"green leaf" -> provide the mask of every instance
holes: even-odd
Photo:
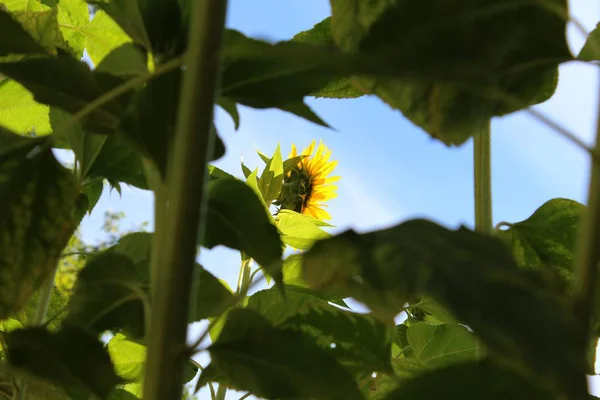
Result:
[[[99,334],[107,330],[123,330],[133,337],[138,338],[144,336],[144,305],[143,298],[145,294],[139,283],[135,267],[131,259],[121,254],[110,252],[104,252],[89,260],[80,272],[68,305],[68,314],[64,321],[64,325],[80,327],[91,333]]]
[[[89,335],[81,330],[69,328],[53,333],[39,327],[34,327],[10,332],[5,336],[8,344],[8,360],[10,364],[41,378],[48,380],[64,388],[71,393],[78,393],[80,397],[85,394],[97,396],[102,399],[107,398],[113,387],[122,381],[114,372],[109,356],[101,343],[96,337]]]
[[[263,266],[267,266],[281,258],[282,250],[277,228],[271,223],[263,205],[258,197],[248,185],[236,179],[218,179],[208,182],[208,188],[209,200],[207,210],[206,231],[202,245],[208,248],[212,248],[218,245],[222,245],[243,251]]]
[[[231,311],[219,338],[209,349],[212,363],[200,376],[199,386],[205,384],[216,375],[232,387],[250,392],[258,397],[269,398],[296,398],[361,400],[362,396],[350,374],[336,362],[334,358],[315,344],[312,340],[298,332],[275,328],[266,319],[255,312],[245,309],[237,309]],[[213,377],[209,376],[212,370]]]
[[[282,266],[283,282],[288,285],[293,285],[303,287],[308,287],[308,284],[304,281],[303,277],[302,266],[302,256],[299,254],[292,254],[287,257],[284,261]]]
[[[148,73],[147,64],[146,60],[147,56],[141,48],[131,43],[124,43],[107,54],[97,66],[96,71],[105,73],[125,78],[125,79]]]
[[[313,338],[322,349],[335,357],[341,365],[345,366],[355,373],[366,373],[370,374],[375,371],[386,371],[391,372],[390,355],[390,332],[387,327],[369,316],[346,311],[329,304],[327,300],[308,290],[291,286],[284,286],[285,298],[278,287],[260,291],[252,295],[248,300],[247,308],[256,311],[265,317],[273,324],[282,328],[299,331]]]
[[[52,8],[42,11],[36,12],[26,11],[16,12],[12,13],[12,17],[19,22],[28,33],[50,54],[57,54],[57,49],[70,50],[60,31],[57,17],[58,15],[58,8]]]
[[[581,60],[588,61],[600,61],[600,23],[598,23],[596,27],[590,34],[584,46],[580,52],[577,58]]]
[[[472,328],[493,355],[513,366],[534,376],[542,383],[561,391],[584,375],[582,357],[585,345],[579,341],[573,314],[565,301],[550,290],[537,271],[519,268],[502,242],[496,238],[474,232],[462,227],[454,232],[427,220],[412,220],[391,228],[361,235],[351,231],[319,242],[303,256],[304,277],[313,288],[346,297],[353,297],[366,304],[382,319],[390,321],[413,296],[428,295],[446,308],[461,322]],[[558,349],[555,343],[562,343]]]
[[[239,113],[236,102],[232,100],[225,97],[218,97],[217,103],[223,110],[229,114],[232,119],[234,123],[235,130],[238,130],[240,125],[240,118]]]
[[[29,139],[0,129],[0,209],[8,211],[0,214],[0,320],[23,308],[32,295],[53,272],[58,262],[61,253],[75,229],[74,212],[77,196],[74,179],[71,173],[56,160],[46,139]]]
[[[104,188],[104,184],[103,180],[97,180],[90,184],[83,187],[82,191],[88,200],[88,206],[87,211],[90,215],[100,198],[102,194]]]
[[[411,347],[412,355],[415,359],[426,367],[432,369],[446,366],[452,364],[469,361],[475,361],[478,357],[478,342],[474,335],[467,329],[461,325],[455,324],[431,325],[423,322],[419,322],[410,325],[406,333],[408,342]]]
[[[46,104],[59,107],[71,113],[75,113],[122,82],[115,77],[97,72],[92,72],[87,64],[65,55],[58,56],[28,59],[10,63],[0,63],[0,72],[19,82],[33,94],[36,101]],[[98,133],[112,133],[117,128],[120,116],[125,104],[122,96],[95,110],[83,121],[83,126]],[[45,71],[41,75],[40,71]]]
[[[141,189],[148,189],[143,162],[144,162],[137,151],[119,134],[116,134],[108,136],[94,162],[88,172],[88,178],[106,178],[114,186],[114,182],[123,182]]]
[[[425,313],[425,321],[432,324],[447,323],[458,323],[453,315],[449,312],[437,302],[431,298],[427,296],[422,296],[419,300],[411,305],[411,310],[418,310]]]
[[[96,160],[104,145],[107,139],[105,135],[92,134],[84,132],[78,124],[74,122],[70,114],[55,107],[50,107],[50,121],[53,129],[57,137],[63,138],[67,141],[74,152],[78,163],[79,173],[81,178],[85,178]]]
[[[496,235],[507,242],[515,258],[520,266],[528,268],[543,269],[548,272],[554,272],[564,285],[571,282],[571,274],[575,258],[575,250],[578,231],[578,224],[585,210],[585,206],[575,201],[561,198],[557,198],[548,201],[541,206],[526,220],[508,225],[510,229],[497,231]]]
[[[133,41],[143,46],[148,51],[152,51],[152,46],[146,30],[140,9],[140,1],[136,0],[117,0],[109,1],[96,0],[88,2],[99,8],[114,20]],[[103,20],[102,24],[107,24]]]
[[[213,275],[201,267],[198,276],[194,282],[193,288],[196,294],[194,298],[196,298],[192,321],[197,321],[212,317],[217,317],[230,307],[235,304],[236,298],[232,292],[225,286]]]
[[[49,107],[43,104],[37,103],[30,92],[16,81],[7,79],[0,82],[0,125],[13,131],[24,134],[24,133],[33,132],[37,135],[44,135],[51,132],[51,127],[49,121]]]
[[[219,168],[209,164],[207,167],[210,175],[210,179],[237,179],[232,175]]]
[[[365,94],[374,93],[392,107],[398,109],[410,120],[447,145],[461,145],[494,116],[501,116],[544,101],[551,97],[557,84],[558,64],[573,59],[566,42],[565,31],[568,17],[566,0],[553,0],[549,8],[533,0],[520,2],[500,8],[494,0],[470,0],[461,2],[460,6],[443,0],[431,2],[397,2],[393,1],[363,2],[355,0],[332,0],[331,32],[335,42],[345,50],[380,59],[382,65],[404,71],[414,70],[414,77],[398,79],[380,78],[359,78],[354,84]],[[532,24],[538,28],[531,30]]]
[[[45,325],[46,328],[52,331],[58,330],[64,318],[68,299],[65,297],[54,287],[51,292],[50,300],[47,312],[47,321]],[[23,309],[16,313],[15,315],[24,326],[31,326],[35,320],[35,316],[41,296],[42,288],[40,288],[33,294]]]
[[[283,183],[283,164],[280,146],[278,145],[272,157],[268,160],[259,180],[259,187],[263,196],[263,198],[266,204],[271,204],[280,194]]]
[[[31,55],[36,54],[45,54],[46,52],[44,48],[23,28],[21,24],[8,13],[0,8],[0,57],[6,56],[12,54],[27,54]]]
[[[331,235],[319,228],[318,224],[309,216],[289,210],[280,210],[276,217],[277,226],[281,234],[281,238],[282,242],[297,249],[306,250],[312,247],[315,241],[331,237]]]
[[[116,374],[125,381],[140,381],[143,377],[143,367],[146,357],[146,347],[136,342],[127,339],[125,335],[121,334],[117,334],[108,342],[107,349],[114,367]]]
[[[104,58],[113,51],[126,43],[131,42],[131,38],[123,31],[119,25],[102,10],[98,10],[95,14],[93,19],[84,27],[80,31],[86,38],[86,49],[94,65],[99,65]]]
[[[89,24],[89,12],[87,3],[83,0],[60,0],[60,2],[55,6],[58,10],[57,18],[60,30],[64,39],[72,50],[73,55],[77,58],[81,58],[86,44],[86,36],[80,31]]]

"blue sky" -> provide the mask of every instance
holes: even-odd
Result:
[[[429,138],[427,134],[376,98],[365,97],[351,100],[308,99],[309,105],[335,129],[326,129],[279,111],[241,108],[241,128],[235,132],[230,118],[221,111],[217,112],[217,127],[227,147],[226,156],[214,164],[241,177],[240,156],[251,168],[262,166],[254,147],[270,155],[279,142],[286,156],[292,142],[303,148],[313,139],[322,139],[333,151],[333,158],[339,161],[336,173],[343,177],[339,183],[338,198],[331,201],[329,206],[336,232],[350,228],[366,231],[396,224],[408,218],[426,217],[451,227],[473,224],[472,141],[459,148],[450,148]],[[564,197],[585,203],[589,164],[586,154],[523,111],[492,121],[492,141],[494,222],[524,220],[538,207],[551,198]],[[231,0],[227,25],[251,36],[272,40],[288,39],[298,32],[309,28],[330,14],[329,2],[325,0]],[[593,141],[594,119],[599,81],[597,68],[574,63],[562,66],[558,89],[553,99],[535,107],[567,127],[588,143]],[[124,188],[122,198],[115,192],[105,191],[92,217],[85,219],[82,225],[84,239],[94,241],[102,236],[103,211],[109,208],[127,213],[121,228],[129,229],[144,221],[151,221],[153,200],[149,192]],[[226,248],[202,252],[200,259],[206,268],[235,287],[240,256]],[[600,18],[600,2],[596,0],[570,0],[571,11],[589,33]],[[572,51],[577,54],[585,39],[573,26],[567,31]],[[190,332],[195,335],[201,327],[196,325]],[[600,395],[600,385],[595,385],[594,392]]]

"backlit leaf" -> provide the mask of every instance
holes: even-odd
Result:
[[[560,391],[580,379],[584,372],[584,346],[578,339],[573,315],[566,303],[548,287],[537,271],[519,268],[504,245],[499,239],[473,232],[463,227],[452,231],[426,220],[412,220],[391,228],[361,235],[351,231],[319,242],[303,256],[304,278],[316,289],[354,298],[367,304],[379,317],[389,321],[400,311],[411,297],[421,295],[430,296],[473,330],[495,356],[529,374],[541,382]],[[555,343],[561,343],[559,351]]]
[[[44,139],[30,139],[0,129],[0,209],[5,210],[0,216],[0,319],[5,318],[24,307],[33,294],[55,269],[61,253],[75,229],[74,212],[77,195],[73,175],[56,160],[49,146],[49,141]]]
[[[27,11],[13,12],[12,17],[19,22],[28,33],[47,51],[52,54],[57,54],[57,47],[68,52],[69,48],[60,31],[57,18],[58,12],[58,8],[53,8],[37,12]]]
[[[96,337],[78,329],[66,328],[54,333],[39,327],[34,327],[10,332],[6,336],[6,340],[9,345],[8,352],[8,359],[9,363],[39,377],[50,381],[64,388],[71,393],[77,393],[81,396],[92,394],[102,399],[107,398],[113,387],[122,381],[115,373],[109,356],[102,344]]]
[[[278,145],[272,157],[268,160],[259,180],[259,186],[264,200],[266,204],[271,204],[280,194],[283,183],[283,164],[280,146]]]
[[[30,92],[21,85],[13,80],[7,79],[0,81],[0,125],[15,132],[23,134],[34,131],[36,135],[43,135],[51,132],[51,128],[49,120],[49,107],[43,104],[37,103]]]
[[[25,30],[19,22],[12,17],[10,13],[0,8],[0,57],[12,54],[42,54],[46,53],[45,49]]]
[[[88,1],[102,10],[106,15],[110,16],[133,41],[142,45],[150,52],[152,49],[144,23],[140,9],[140,1],[136,0],[116,0],[108,1],[100,0]]]
[[[121,29],[121,27],[102,10],[98,10],[95,14],[93,19],[84,27],[80,30],[86,39],[86,49],[94,65],[98,65],[104,58],[114,50],[126,43],[131,42],[131,38]]]
[[[83,0],[61,0],[55,6],[58,10],[57,18],[60,31],[64,39],[72,50],[74,56],[80,59],[83,55],[83,51],[86,46],[86,39],[80,30],[89,24],[89,12],[87,3]]]
[[[332,235],[322,230],[312,218],[303,214],[289,210],[280,210],[276,217],[277,226],[281,234],[281,240],[286,244],[297,249],[306,250],[310,248],[318,240],[328,238]]]
[[[336,362],[334,358],[315,344],[312,340],[299,332],[275,328],[266,319],[255,312],[245,309],[237,309],[231,311],[218,340],[209,347],[212,374],[207,374],[208,368],[201,374],[199,383],[200,387],[216,376],[234,388],[249,391],[258,397],[269,398],[297,398],[362,400],[362,396],[350,374]]]

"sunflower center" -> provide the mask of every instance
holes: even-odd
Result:
[[[298,167],[291,170],[289,176],[285,177],[281,193],[277,203],[282,209],[289,209],[301,213],[310,198],[313,189],[312,180],[307,171]]]

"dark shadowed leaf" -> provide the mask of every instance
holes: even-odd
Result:
[[[70,393],[93,395],[105,400],[116,384],[120,383],[121,379],[115,374],[110,358],[103,345],[96,337],[78,329],[66,328],[54,333],[38,327],[11,331],[6,336],[6,340],[9,344],[7,357],[10,364],[41,378],[48,380],[64,388]]]
[[[258,312],[268,319],[272,323],[280,327],[299,331],[313,338],[319,346],[336,358],[341,365],[345,366],[355,373],[371,373],[375,371],[391,371],[390,358],[390,346],[391,332],[388,327],[382,324],[370,316],[355,313],[341,309],[328,303],[326,299],[306,289],[289,286],[284,286],[285,298],[277,287],[257,292],[249,298],[247,308]]]
[[[550,289],[537,271],[519,268],[500,239],[470,231],[463,226],[454,232],[426,220],[412,220],[391,228],[361,235],[351,231],[319,242],[303,256],[304,277],[314,288],[357,299],[365,303],[380,317],[390,321],[413,296],[424,295],[430,296],[446,308],[461,322],[472,328],[495,356],[535,377],[548,386],[563,390],[582,377],[584,368],[582,357],[584,347],[577,338],[574,318],[567,304]],[[559,350],[555,343],[561,343]],[[493,319],[485,316],[494,315]]]
[[[10,13],[0,8],[0,56],[6,56],[10,54],[42,54],[46,53],[45,49],[33,39],[29,33],[23,28],[21,24],[11,17]]]
[[[558,64],[573,59],[566,42],[565,31],[568,17],[566,0],[551,0],[546,8],[540,1],[528,0],[506,4],[500,8],[495,0],[469,0],[456,4],[442,0],[430,2],[398,2],[391,0],[368,2],[357,0],[332,0],[331,33],[336,43],[345,50],[378,58],[382,64],[401,70],[414,71],[413,78],[393,79],[359,79],[353,83],[363,93],[377,95],[389,105],[401,111],[404,115],[431,135],[449,145],[461,145],[493,116],[503,115],[546,100],[553,94],[557,82]]]
[[[31,139],[0,129],[0,201],[0,209],[4,210],[0,215],[0,319],[5,318],[24,307],[32,295],[56,268],[60,255],[76,227],[74,212],[76,204],[77,196],[73,175],[56,160],[49,146],[49,139]]]
[[[79,274],[71,297],[68,306],[68,314],[64,321],[65,325],[79,327],[97,335],[107,330],[122,330],[133,337],[142,337],[144,333],[144,303],[142,299],[145,294],[138,280],[135,267],[131,259],[124,255],[112,252],[104,252],[89,260]]]
[[[144,23],[140,9],[140,1],[136,0],[115,0],[111,1],[93,0],[87,1],[100,8],[116,22],[120,25],[124,32],[132,38],[135,42],[144,46],[150,52],[152,49]]]
[[[82,188],[82,192],[87,197],[88,203],[87,212],[90,214],[99,200],[102,194],[104,187],[104,183],[102,179],[98,179],[91,183],[90,183]]]
[[[202,245],[209,248],[221,245],[243,251],[263,266],[267,266],[281,258],[282,252],[281,243],[277,229],[270,221],[264,206],[254,191],[243,182],[236,179],[215,179],[208,183],[209,202],[207,210],[207,224],[205,236]]]
[[[259,397],[270,398],[303,398],[341,400],[362,400],[362,396],[350,374],[336,362],[334,358],[315,344],[313,340],[298,332],[273,327],[265,318],[253,311],[245,309],[237,309],[231,311],[219,338],[209,349],[212,361],[208,369],[200,375],[199,387],[216,378],[236,388],[248,391]]]
[[[145,52],[138,46],[132,43],[125,43],[111,51],[110,53],[103,58],[96,68],[97,71],[125,78],[129,78],[148,73],[147,64],[146,60],[147,56]]]
[[[27,59],[11,63],[0,63],[0,72],[17,81],[30,91],[37,102],[59,107],[71,113],[76,113],[109,90],[123,82],[116,77],[98,72],[92,72],[86,63],[65,55],[60,56]],[[94,110],[83,121],[79,121],[86,128],[98,133],[112,133],[117,128],[122,111],[125,105],[122,96]]]
[[[223,110],[229,114],[233,121],[235,129],[239,129],[240,123],[240,118],[238,108],[236,102],[232,100],[225,97],[220,97],[216,102]]]
[[[600,22],[596,27],[590,34],[584,46],[578,55],[578,59],[586,61],[600,61]]]
[[[553,398],[552,394],[538,387],[533,386],[528,382],[512,372],[495,365],[488,360],[484,361],[453,365],[448,367],[431,371],[409,380],[404,381],[398,388],[387,395],[384,400],[428,400],[451,399],[476,400],[484,399],[491,400],[546,400]]]
[[[58,48],[69,52],[69,47],[61,34],[57,17],[58,13],[58,8],[53,8],[41,11],[20,11],[12,13],[13,19],[17,20],[29,34],[34,39],[50,54],[56,54]]]

